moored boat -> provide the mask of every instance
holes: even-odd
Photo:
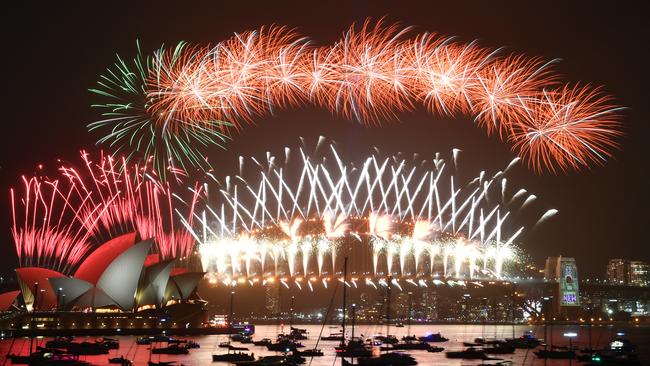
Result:
[[[48,348],[64,348],[73,341],[73,337],[55,337],[55,338],[46,342],[45,347]]]
[[[166,347],[154,348],[151,349],[151,353],[154,354],[171,354],[173,355],[186,354],[190,353],[188,349],[182,346],[180,346],[176,344],[173,344]]]
[[[253,341],[253,344],[256,346],[265,346],[269,344],[273,343],[271,339],[267,338],[263,338],[263,339],[257,341]]]
[[[373,354],[371,350],[361,339],[352,339],[346,344],[335,347],[335,350],[338,357],[369,357]]]
[[[384,336],[382,335],[376,335],[378,336],[374,336],[373,339],[381,342],[385,344],[397,344],[399,341],[395,336],[391,335]]]
[[[511,354],[515,352],[515,347],[509,344],[505,343],[501,343],[499,344],[494,344],[490,346],[484,347],[483,350],[486,354]]]
[[[427,350],[427,352],[436,353],[444,351],[445,348],[441,347],[434,346],[430,346]]]
[[[261,357],[257,360],[245,361],[241,361],[233,362],[237,365],[248,366],[296,366],[305,362],[305,359],[301,357],[293,355],[289,355],[285,356],[267,356]]]
[[[96,342],[83,342],[77,343],[73,342],[68,344],[65,348],[68,353],[78,355],[92,355],[109,354],[109,348],[105,344]]]
[[[321,336],[320,339],[324,341],[343,341],[344,337],[342,332],[337,332],[333,333],[329,333],[331,334],[327,336]]]
[[[111,364],[118,364],[124,366],[130,366],[132,365],[132,361],[128,359],[123,356],[119,356],[121,357],[117,357],[109,358],[108,362]]]
[[[449,339],[442,336],[441,333],[428,333],[424,336],[418,337],[418,340],[426,342],[447,342]]]
[[[282,352],[292,352],[296,350],[298,348],[300,348],[304,347],[301,343],[288,340],[284,339],[286,340],[279,340],[278,342],[274,343],[267,344],[266,346],[269,351]]]
[[[426,350],[432,347],[426,342],[400,342],[398,343],[392,344],[392,346],[388,347],[382,347],[382,350],[392,350],[390,349],[397,350]]]
[[[453,359],[477,359],[486,360],[490,358],[481,350],[470,347],[462,351],[450,351],[446,352],[446,357]]]
[[[533,333],[529,332],[525,332],[521,337],[512,339],[506,339],[506,343],[507,343],[517,349],[532,349],[538,347],[543,341],[534,337]]]
[[[213,354],[212,357],[213,362],[227,362],[236,363],[244,361],[253,361],[255,360],[254,356],[246,353],[240,352],[234,352],[236,353],[217,354]]]
[[[314,348],[312,349],[308,349],[301,351],[294,351],[294,354],[296,354],[300,356],[311,357],[319,357],[324,355],[323,351],[319,349]]]
[[[357,359],[357,365],[364,366],[410,366],[418,364],[416,360],[411,356],[407,354],[395,352],[389,352],[381,355],[377,357],[363,357]]]
[[[551,349],[541,349],[534,352],[537,357],[543,359],[573,359],[577,356],[573,350]]]

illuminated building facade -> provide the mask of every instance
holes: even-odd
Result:
[[[650,264],[642,261],[631,261],[623,259],[613,259],[608,262],[606,273],[607,282],[612,285],[621,285],[646,287],[650,286]]]
[[[628,271],[629,265],[627,260],[621,259],[613,259],[608,262],[607,267],[606,274],[607,280],[609,284],[618,285],[626,285],[628,282],[629,273]]]
[[[636,286],[646,287],[650,286],[650,264],[640,261],[629,261],[629,285]]]

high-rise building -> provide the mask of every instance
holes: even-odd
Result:
[[[630,261],[628,271],[629,275],[629,279],[628,284],[634,286],[641,286],[646,287],[650,286],[650,265],[642,261]]]
[[[410,293],[404,292],[399,292],[396,297],[395,301],[394,310],[396,317],[401,318],[407,318],[409,314],[408,314],[410,298],[411,297]]]
[[[606,277],[609,284],[620,285],[627,285],[629,282],[629,261],[622,259],[613,259],[608,262],[607,269]]]
[[[421,296],[420,307],[421,311],[424,318],[430,320],[437,320],[438,318],[437,306],[438,298],[437,294],[435,290],[429,291],[424,291]]]
[[[273,286],[265,286],[265,308],[268,315],[273,315],[278,313],[278,306],[279,302],[278,297],[278,293],[277,289]]]

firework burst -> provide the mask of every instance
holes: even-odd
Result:
[[[206,158],[205,148],[215,145],[220,146],[228,139],[221,131],[229,123],[217,120],[205,113],[201,118],[202,123],[196,124],[175,112],[174,105],[157,105],[153,108],[154,101],[149,94],[147,85],[150,78],[161,80],[173,74],[177,84],[189,76],[177,74],[184,70],[178,66],[187,64],[186,58],[195,54],[186,50],[185,43],[180,43],[174,50],[159,51],[157,62],[151,57],[143,57],[138,43],[136,57],[130,62],[123,59],[118,55],[116,63],[103,74],[95,87],[89,91],[101,97],[104,102],[91,106],[101,111],[102,119],[87,125],[90,131],[101,130],[104,136],[97,141],[101,144],[108,144],[115,155],[125,154],[128,160],[135,156],[145,159],[152,158],[154,167],[164,179],[169,172],[174,176],[178,170],[187,170],[193,166],[207,171],[212,167]],[[192,79],[198,79],[198,75],[194,75]]]
[[[145,58],[139,54],[130,64],[121,59],[102,77],[98,88],[92,90],[105,100],[95,106],[102,109],[105,118],[90,125],[90,130],[101,129],[106,135],[99,140],[116,150],[145,151],[144,156],[154,155],[157,169],[165,174],[167,167],[206,169],[205,149],[213,143],[223,144],[230,135],[258,117],[272,113],[278,108],[291,108],[309,102],[323,107],[342,116],[368,124],[378,124],[387,119],[394,119],[397,113],[423,105],[434,115],[469,115],[486,131],[514,144],[513,149],[536,170],[578,170],[606,160],[618,146],[617,139],[620,135],[620,109],[599,88],[563,86],[550,66],[554,63],[521,55],[502,55],[498,51],[428,33],[411,37],[410,29],[380,22],[365,21],[360,27],[352,26],[333,46],[315,46],[292,29],[279,26],[263,27],[259,30],[240,33],[213,46],[204,45],[188,46],[182,43],[175,48],[158,50],[153,57]],[[559,109],[564,109],[562,118]]]
[[[204,187],[206,207],[204,211],[196,210],[193,223],[184,219],[186,226],[198,243],[204,269],[210,272],[213,280],[223,283],[285,281],[316,281],[337,276],[340,270],[336,259],[348,255],[354,264],[354,275],[365,277],[369,280],[390,276],[400,279],[423,280],[440,277],[463,278],[501,278],[503,265],[513,259],[517,252],[516,241],[523,231],[512,219],[512,215],[531,202],[521,199],[521,190],[510,196],[505,184],[504,170],[489,178],[482,172],[471,181],[462,182],[452,174],[447,162],[437,154],[433,161],[411,161],[398,156],[382,158],[374,154],[359,164],[345,163],[334,147],[330,145],[326,152],[309,155],[302,148],[297,151],[286,150],[284,159],[280,159],[268,154],[264,163],[252,157],[248,162],[253,168]],[[292,154],[300,154],[299,163],[278,164]],[[544,219],[555,214],[555,209],[539,216]]]
[[[21,266],[41,266],[50,268],[63,273],[70,271],[86,254],[91,247],[91,235],[85,228],[95,225],[103,213],[103,209],[99,206],[89,210],[81,209],[88,204],[89,197],[85,195],[79,195],[75,189],[58,180],[50,181],[40,177],[33,177],[29,178],[22,176],[22,189],[11,189],[10,194],[12,206],[12,216],[13,222],[12,231],[16,252]]]
[[[607,106],[610,100],[596,89],[584,86],[566,86],[560,89],[543,91],[542,102],[530,105],[526,110],[521,123],[516,125],[511,136],[520,155],[526,159],[531,167],[538,171],[546,169],[567,171],[591,164],[602,164],[611,154],[611,150],[618,145],[610,137],[621,135],[617,112],[622,108],[614,109]]]
[[[97,206],[104,208],[96,225],[87,227],[94,237],[103,241],[130,232],[137,232],[141,238],[155,238],[157,250],[161,258],[177,258],[189,255],[193,248],[193,240],[184,227],[175,227],[172,203],[173,196],[169,182],[160,182],[155,170],[149,165],[129,164],[126,158],[116,160],[112,156],[101,154],[95,162],[91,155],[82,151],[83,166],[79,168],[71,165],[62,164],[59,169],[61,175],[67,178],[71,186],[78,191],[78,195],[87,196],[88,200],[83,209],[87,210]]]
[[[183,226],[176,227],[172,204],[173,195],[169,183],[160,181],[150,164],[140,165],[129,165],[126,158],[116,160],[109,155],[100,154],[95,162],[91,155],[82,151],[81,156],[83,164],[77,166],[67,163],[60,163],[56,177],[38,176],[29,178],[24,176],[22,190],[11,189],[13,226],[12,231],[17,252],[21,265],[49,267],[67,273],[94,247],[114,237],[136,231],[142,239],[155,238],[157,252],[162,259],[187,257],[194,249],[194,239]],[[190,214],[194,208],[195,198],[187,202]]]

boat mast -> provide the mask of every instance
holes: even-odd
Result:
[[[497,339],[497,332],[498,324],[497,315],[498,317],[497,308],[497,301],[496,297],[492,299],[493,301],[493,321],[494,335],[494,339]],[[467,321],[469,322],[469,306],[468,309],[468,317]]]
[[[517,294],[516,289],[516,284],[517,283],[513,282],[512,301],[512,339],[516,338],[515,337],[515,322],[516,314],[515,310],[516,306],[516,298]]]
[[[351,335],[351,339],[354,339],[355,333],[355,329],[356,311],[356,304],[353,303],[352,306],[352,321],[351,328],[352,326]]]
[[[346,312],[347,290],[347,263],[348,259],[346,256],[344,259],[343,283],[343,293],[342,320],[342,345],[345,345],[345,339],[346,319]]]
[[[390,334],[390,325],[391,313],[390,315],[391,309],[391,288],[392,276],[389,276],[387,286],[387,296],[386,317],[386,336],[387,338]]]
[[[408,293],[408,304],[407,323],[407,336],[410,335],[411,327],[412,306],[412,293],[410,290]]]
[[[279,334],[281,323],[281,291],[282,285],[281,281],[277,281],[278,283],[278,294],[277,303],[276,324],[276,334]]]
[[[289,332],[291,332],[293,327],[292,324],[293,324],[293,320],[294,304],[295,296],[291,296],[290,312],[289,326],[290,326]]]
[[[234,296],[235,292],[231,290],[230,302],[230,306],[228,318],[228,343],[230,346],[231,342],[233,327],[233,310]],[[228,347],[228,354],[230,351],[230,347]]]

